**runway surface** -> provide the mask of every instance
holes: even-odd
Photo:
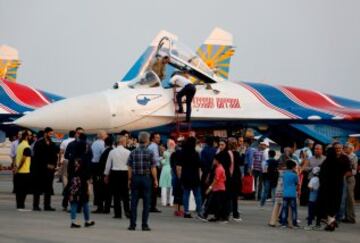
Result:
[[[239,201],[239,207],[241,211],[243,222],[231,222],[225,225],[217,223],[205,223],[196,219],[187,219],[174,217],[172,208],[159,207],[163,213],[150,215],[150,222],[151,232],[142,232],[139,228],[134,232],[127,231],[128,219],[113,219],[112,214],[104,215],[92,214],[92,219],[96,221],[96,225],[92,228],[70,229],[69,213],[61,211],[61,187],[60,183],[54,183],[56,194],[53,201],[53,206],[57,208],[57,212],[18,212],[15,208],[15,198],[11,191],[11,176],[7,173],[1,173],[0,178],[0,243],[21,242],[35,242],[39,243],[46,242],[118,242],[181,243],[186,242],[197,243],[242,242],[246,243],[259,242],[287,242],[297,242],[301,243],[308,242],[358,242],[360,235],[360,224],[350,225],[342,224],[336,232],[314,231],[306,231],[302,229],[294,229],[272,228],[266,225],[271,213],[270,203],[263,209],[259,209],[255,201]],[[306,208],[302,207],[298,210],[302,226],[305,226]],[[28,196],[25,203],[29,209],[32,205],[32,196]],[[359,205],[357,205],[356,214],[360,214]],[[79,221],[83,222],[82,215],[79,215]]]

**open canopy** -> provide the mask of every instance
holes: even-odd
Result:
[[[177,69],[181,70],[185,70],[189,72],[193,76],[201,81],[205,83],[214,83],[219,81],[219,79],[216,75],[214,70],[210,69],[200,57],[193,51],[185,45],[179,41],[168,36],[164,36],[158,43],[157,51],[155,57],[156,58],[167,56],[171,59],[169,64]]]

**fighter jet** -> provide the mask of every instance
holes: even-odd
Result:
[[[87,132],[92,133],[103,130],[113,133],[123,130],[162,129],[168,131],[183,119],[176,111],[177,105],[174,98],[178,90],[169,84],[170,77],[175,71],[184,70],[191,74],[191,79],[196,85],[197,90],[192,103],[191,128],[218,127],[229,128],[239,126],[254,127],[266,132],[271,139],[271,134],[284,137],[293,136],[299,133],[312,137],[327,143],[335,133],[348,134],[359,133],[360,107],[360,102],[315,91],[285,86],[276,86],[268,84],[246,82],[228,79],[231,58],[234,52],[233,38],[231,34],[219,28],[215,28],[203,44],[196,52],[192,51],[180,42],[177,36],[166,31],[161,31],[120,82],[116,82],[113,88],[94,93],[61,100],[45,106],[28,113],[15,121],[17,125],[40,129],[49,126],[58,131],[64,132],[79,126],[83,127]],[[151,68],[151,64],[156,60],[165,56],[169,57],[170,62],[167,66],[165,76],[162,81]]]

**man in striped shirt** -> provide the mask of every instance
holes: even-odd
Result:
[[[267,145],[263,142],[260,142],[260,143],[257,150],[254,151],[253,155],[252,174],[254,176],[255,188],[255,198],[256,200],[260,200],[261,196],[262,186],[262,172],[263,164],[266,160],[265,152],[266,146]]]

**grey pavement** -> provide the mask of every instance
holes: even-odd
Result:
[[[185,242],[198,243],[227,242],[242,242],[246,243],[257,242],[340,242],[359,242],[360,234],[360,224],[350,225],[341,225],[335,232],[315,231],[306,231],[302,229],[283,229],[279,227],[274,228],[268,227],[267,223],[271,213],[271,206],[267,205],[264,209],[259,209],[256,202],[250,201],[239,201],[239,206],[242,214],[243,222],[238,223],[234,222],[225,225],[217,223],[207,223],[194,219],[188,219],[173,217],[173,209],[161,207],[162,213],[150,215],[150,222],[151,232],[142,232],[139,228],[134,232],[127,231],[128,219],[113,219],[111,215],[104,215],[92,214],[92,219],[96,221],[96,225],[92,228],[70,229],[70,223],[69,214],[62,211],[60,206],[61,198],[60,194],[61,188],[60,183],[55,183],[56,194],[54,198],[53,206],[57,208],[57,212],[18,212],[15,208],[15,198],[11,191],[11,176],[7,173],[0,173],[0,242],[83,242],[152,242],[181,243]],[[301,226],[305,225],[306,208],[299,208],[299,217],[302,221]],[[32,196],[28,196],[26,200],[27,207],[32,206]],[[356,214],[360,215],[359,205],[357,205]],[[82,215],[78,215],[79,221],[83,222]]]

